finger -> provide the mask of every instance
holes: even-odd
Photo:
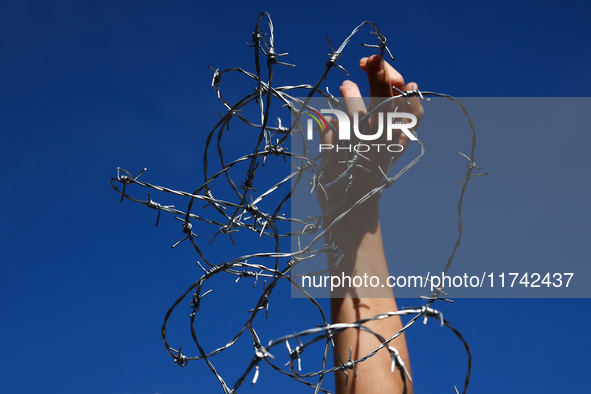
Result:
[[[347,80],[342,83],[340,89],[341,95],[342,95],[346,110],[352,125],[355,120],[355,115],[357,112],[357,119],[361,119],[367,112],[367,110],[359,89],[357,85],[351,81]],[[357,141],[357,137],[351,134],[351,142]]]
[[[388,69],[383,58],[377,55],[373,55],[365,61],[365,70],[367,74],[371,99],[370,106],[370,110],[378,107],[383,102],[385,98],[389,98],[393,96],[392,81],[389,75]],[[382,113],[394,111],[393,103],[390,104],[384,107],[380,107],[379,111],[374,113],[371,117],[370,124],[372,127],[376,127],[380,116],[377,112]]]
[[[392,86],[387,67],[386,68],[384,59],[376,54],[366,60],[365,68],[368,78],[371,97],[392,97]]]
[[[323,127],[320,132],[320,139],[322,144],[329,144],[334,145],[338,140],[338,136],[335,131],[338,130],[338,119],[328,116],[324,117],[326,121],[329,129],[325,130]],[[331,127],[332,124],[332,129]]]
[[[404,79],[400,73],[386,61],[384,61],[390,80],[391,85],[401,90],[405,87]],[[365,57],[360,60],[360,66],[363,70],[367,72],[367,61],[370,59]]]
[[[340,87],[340,91],[348,114],[352,119],[355,112],[360,112],[360,116],[366,113],[366,108],[364,103],[358,86],[353,81],[345,80]]]
[[[424,114],[424,109],[421,102],[420,98],[415,96],[408,98],[409,105],[407,108],[407,112],[413,113],[417,118],[417,125],[421,120]],[[419,88],[417,82],[409,82],[405,87],[406,91],[418,90]]]
[[[419,97],[411,97],[406,99],[398,99],[400,104],[404,104],[400,112],[405,112],[414,114],[417,119],[417,124],[416,128],[420,122],[424,114],[424,110],[421,102]],[[410,141],[408,137],[405,133],[401,133],[399,137],[399,144],[405,148],[409,145]],[[418,90],[418,84],[415,82],[411,82],[404,86],[404,89],[408,91]]]

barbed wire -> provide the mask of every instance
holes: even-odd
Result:
[[[315,393],[330,391],[322,387],[326,375],[332,373],[356,374],[356,365],[375,355],[381,348],[386,348],[392,359],[392,373],[398,371],[404,383],[412,379],[398,352],[390,343],[423,316],[425,324],[429,318],[437,320],[452,331],[465,347],[468,363],[463,392],[467,390],[472,362],[469,345],[461,334],[432,306],[436,301],[447,300],[441,287],[429,296],[422,296],[426,305],[381,314],[352,323],[330,323],[318,301],[297,283],[294,269],[303,261],[323,255],[335,256],[334,263],[309,275],[318,275],[334,271],[345,253],[336,246],[331,230],[356,207],[389,188],[424,156],[424,147],[416,132],[411,129],[420,147],[420,153],[393,176],[389,176],[393,160],[385,167],[362,165],[369,159],[358,152],[346,153],[345,167],[340,175],[328,182],[324,174],[331,153],[314,157],[306,144],[301,118],[314,96],[325,97],[332,105],[342,108],[342,103],[327,90],[322,92],[320,85],[334,67],[347,72],[338,62],[350,40],[366,26],[377,39],[377,44],[362,44],[392,58],[386,39],[374,23],[364,22],[355,28],[336,50],[327,38],[331,50],[322,75],[315,84],[301,84],[289,86],[273,86],[275,67],[292,65],[281,60],[288,54],[276,52],[273,23],[269,14],[263,11],[258,17],[252,37],[255,65],[254,73],[236,67],[221,71],[213,68],[212,86],[226,111],[206,137],[203,158],[203,183],[192,192],[180,191],[138,180],[146,168],[134,176],[126,170],[117,167],[117,175],[109,183],[122,196],[120,201],[129,200],[157,211],[156,227],[159,223],[162,211],[173,214],[181,222],[183,236],[172,248],[187,241],[197,253],[202,274],[174,303],[166,314],[161,332],[165,347],[176,364],[186,366],[190,361],[203,360],[219,381],[224,393],[235,393],[252,373],[252,384],[257,383],[261,361],[268,364],[271,368],[313,389]],[[212,290],[204,291],[206,282],[221,274],[254,279],[254,287],[263,279],[263,289],[240,329],[228,343],[212,351],[204,349],[196,331],[196,318],[203,300]],[[350,186],[354,167],[381,172],[383,181],[345,210],[340,202],[333,207],[324,207],[324,213],[337,209],[343,210],[329,224],[322,215],[299,218],[285,216],[285,206],[297,188],[307,188],[325,193],[341,181]],[[263,345],[255,328],[255,317],[264,310],[266,317],[273,291],[281,283],[289,284],[319,311],[322,321],[312,328],[282,336]],[[465,107],[456,99],[448,95],[416,89],[405,91],[394,88],[398,94],[371,109],[359,122],[366,120],[376,111],[395,100],[441,98],[458,103],[466,118],[471,131],[471,146],[469,154],[460,153],[468,162],[458,202],[458,236],[443,271],[447,272],[461,243],[463,198],[472,177],[486,175],[473,173],[481,168],[475,164],[476,131]],[[268,250],[240,255],[228,261],[220,262],[203,251],[202,241],[198,241],[197,226],[203,234],[206,227],[213,229],[212,243],[217,236],[228,237],[233,244],[233,237],[245,232],[252,232],[263,240],[271,241]],[[247,331],[252,338],[254,354],[249,364],[233,385],[229,385],[214,366],[214,357],[235,344]],[[339,354],[340,365],[327,366],[335,335],[346,330],[357,330],[367,332],[379,340],[380,346],[361,358],[352,359],[352,351],[345,362]],[[167,337],[167,325],[176,307],[188,298],[191,311],[190,318],[190,334],[198,351],[194,356],[183,353],[183,349],[170,346]],[[224,157],[223,136],[229,131],[232,118],[255,130],[256,141],[248,154],[228,160]],[[231,104],[221,92],[222,79],[229,73],[238,73],[254,82],[254,91]],[[259,171],[271,160],[282,161],[290,166],[289,174],[260,193],[255,189],[255,179],[261,179]],[[146,201],[128,194],[132,186],[188,199],[186,211],[154,201],[148,191]],[[409,321],[388,339],[367,327],[369,321],[388,319],[395,316],[410,316]],[[315,343],[323,344],[321,369],[302,373],[302,352]],[[278,107],[289,112],[292,119],[290,127],[282,126],[281,119],[274,126],[270,125],[271,109]],[[296,237],[299,247],[288,251],[281,250],[280,239],[290,239]],[[258,120],[249,120],[246,107],[253,104],[257,107]],[[288,143],[295,136],[302,145],[300,152],[290,151]],[[236,181],[236,173],[245,169],[246,175],[240,183]],[[296,91],[308,92],[303,100],[291,95]],[[266,58],[267,76],[263,77],[262,62]],[[304,235],[313,237],[309,243],[301,245]],[[264,33],[261,22],[267,20],[268,32]],[[307,174],[311,179],[308,187],[304,181]],[[194,208],[200,203],[203,209],[197,213]],[[213,172],[214,165],[221,167]]]

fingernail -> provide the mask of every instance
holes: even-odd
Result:
[[[349,80],[346,80],[342,82],[342,86],[344,86],[348,85],[353,84],[353,82]]]

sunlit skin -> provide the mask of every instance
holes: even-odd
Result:
[[[345,254],[336,271],[331,275],[360,275],[377,276],[383,284],[389,275],[380,228],[378,195],[356,207],[331,228],[331,234],[340,234],[335,243]],[[356,365],[357,375],[356,379],[352,370],[347,371],[349,376],[345,387],[346,375],[341,372],[335,373],[337,394],[381,393],[404,393],[404,385],[399,370],[391,372],[391,357],[387,349],[382,349],[373,357]],[[332,323],[349,323],[385,312],[397,311],[397,305],[391,289],[387,288],[387,292],[380,288],[374,293],[365,291],[361,294],[341,294],[333,291],[331,301]],[[353,171],[353,181],[344,203],[323,217],[324,225],[328,224],[363,196],[383,182],[384,177],[377,167],[387,168],[393,154],[380,152],[363,153],[372,161],[364,164],[372,173],[359,168]],[[372,106],[381,98],[400,95],[392,86],[404,90],[419,89],[415,82],[406,84],[401,74],[379,56],[360,59],[360,67],[367,73]],[[349,358],[349,348],[352,348],[352,360],[360,359],[381,344],[372,334],[350,328],[334,337],[336,366],[342,365],[337,353],[345,363]],[[349,116],[358,111],[367,113],[358,85],[351,81],[343,81],[340,90]],[[393,317],[383,320],[368,322],[367,326],[385,338],[389,338],[403,327],[400,318]],[[317,193],[321,206],[330,208],[340,200],[345,188],[343,183],[326,194]],[[344,158],[338,154],[333,154],[327,165],[325,174],[330,181],[344,170],[344,164],[338,162]],[[398,350],[410,373],[410,365],[405,336],[401,335],[389,344]],[[400,111],[411,113],[420,121],[424,112],[418,98],[412,98]],[[329,132],[321,132],[321,143],[336,143],[336,134]],[[409,143],[408,137],[399,133],[392,142],[406,147]],[[412,383],[406,381],[406,393],[413,393]],[[335,263],[335,257],[329,257],[329,263]]]

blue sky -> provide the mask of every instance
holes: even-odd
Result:
[[[147,166],[144,180],[188,191],[199,183],[204,136],[215,123],[220,105],[210,87],[211,73],[207,66],[252,68],[252,52],[247,45],[259,11],[270,11],[275,25],[277,51],[288,52],[297,69],[278,78],[283,83],[315,82],[327,58],[326,35],[338,43],[363,20],[373,20],[387,37],[398,68],[408,80],[418,81],[421,88],[462,97],[586,97],[591,89],[588,15],[591,7],[584,1],[555,1],[441,2],[437,1],[316,2],[279,3],[251,2],[135,2],[20,1],[0,3],[0,128],[3,142],[0,147],[3,187],[0,196],[0,293],[2,301],[1,390],[8,393],[153,393],[220,392],[219,384],[203,363],[196,362],[183,369],[174,365],[163,348],[159,330],[167,308],[198,276],[194,252],[188,247],[169,249],[180,237],[178,221],[163,216],[158,228],[154,228],[155,212],[126,202],[122,205],[108,184],[118,165],[135,173]],[[519,266],[524,259],[561,267],[589,263],[589,167],[585,149],[591,141],[586,129],[567,124],[562,128],[501,133],[485,122],[478,141],[479,163],[492,174],[474,182],[467,196],[466,234],[458,262],[475,260]],[[586,387],[589,316],[589,299],[459,299],[455,305],[440,305],[447,319],[463,333],[473,351],[472,393],[577,392]],[[452,385],[462,386],[466,360],[461,345],[450,332],[431,322],[407,334],[417,392],[453,392]],[[203,334],[216,347],[226,343],[235,322],[231,309],[245,298],[244,289],[221,293],[208,310],[218,323],[203,323],[212,330]],[[307,324],[307,306],[288,299],[288,289],[275,294],[291,308],[273,312],[261,332],[265,339],[276,338]],[[301,387],[266,368],[255,387],[245,383],[243,392],[303,392]],[[237,354],[220,356],[220,369],[230,377],[242,372],[253,350],[246,343]],[[363,81],[363,73],[355,68],[358,58],[373,52],[351,46],[343,60],[352,80]],[[439,240],[417,227],[423,253]],[[335,91],[343,76],[336,71],[327,82]],[[187,334],[184,319],[172,328],[181,338]]]

